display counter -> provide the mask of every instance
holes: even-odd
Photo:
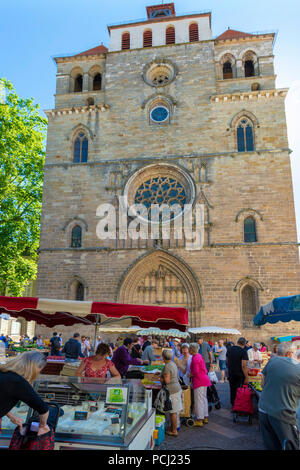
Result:
[[[55,449],[90,449],[139,450],[154,449],[153,433],[155,429],[155,411],[152,407],[152,390],[145,390],[140,381],[136,380],[103,379],[57,376],[43,376],[34,383],[34,388],[45,401],[56,403],[62,408],[64,415],[59,418],[55,434]],[[8,447],[15,426],[5,416],[2,421],[2,433],[0,437],[0,447]],[[12,410],[13,413],[23,418],[24,422],[30,417],[33,411],[23,404]]]

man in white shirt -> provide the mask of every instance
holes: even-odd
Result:
[[[260,351],[259,352],[260,344],[261,343],[254,343],[253,348],[249,349],[248,351],[249,367],[256,368],[260,368],[263,361],[262,355]]]

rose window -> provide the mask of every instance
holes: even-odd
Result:
[[[177,204],[183,209],[184,204],[187,202],[187,198],[185,190],[181,183],[173,178],[169,177],[156,177],[150,179],[146,181],[137,189],[135,197],[135,204],[143,204],[149,211],[152,204],[156,204],[160,206],[163,204],[170,206]]]

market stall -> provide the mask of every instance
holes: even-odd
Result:
[[[35,382],[34,387],[43,400],[58,404],[64,413],[59,419],[55,435],[55,450],[103,449],[126,450],[150,450],[154,448],[155,413],[152,407],[151,392],[146,390],[139,381],[92,379],[87,378],[44,376]],[[15,426],[10,420],[4,417],[2,421],[2,432],[0,436],[0,447],[4,448],[8,446]],[[32,411],[25,403],[21,403],[11,411],[25,421],[32,415]]]
[[[56,448],[67,448],[104,449],[108,447],[118,449],[152,449],[154,445],[153,434],[155,427],[155,412],[152,407],[152,391],[144,387],[140,381],[126,380],[122,385],[116,395],[125,397],[123,402],[110,403],[108,394],[111,387],[106,386],[101,389],[97,386],[90,383],[93,379],[55,375],[48,376],[44,375],[36,383],[37,391],[45,400],[57,402],[65,408],[65,418],[59,419],[56,437]],[[117,319],[131,318],[132,325],[140,328],[149,327],[156,327],[167,330],[171,328],[176,328],[180,331],[185,331],[188,324],[188,312],[186,308],[149,306],[126,304],[118,304],[103,302],[89,302],[19,297],[0,297],[0,313],[8,314],[13,317],[22,317],[52,328],[57,325],[63,325],[70,326],[77,323],[95,324],[95,342],[99,326],[104,327],[109,325]],[[9,423],[4,423],[3,431],[0,440],[0,446],[5,447],[8,443],[12,434],[12,430]],[[28,415],[28,407],[21,406],[20,412],[24,417]],[[66,366],[60,358],[57,363],[64,370]]]

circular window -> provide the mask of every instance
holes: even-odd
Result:
[[[169,109],[164,106],[156,106],[156,107],[152,109],[150,113],[150,117],[153,122],[161,123],[166,121],[169,117]]]
[[[175,220],[181,213],[189,210],[187,204],[193,204],[195,197],[195,189],[194,184],[188,173],[181,169],[175,166],[167,164],[154,164],[146,167],[135,173],[128,181],[125,187],[124,194],[127,206],[131,207],[135,204],[140,204],[144,205],[148,213],[148,218],[151,218],[151,206],[156,205],[162,206],[162,211],[158,218],[162,223],[170,217]],[[167,208],[163,209],[164,205],[170,206],[170,214]],[[141,220],[144,217],[140,216]]]
[[[171,62],[166,60],[156,61],[146,65],[144,69],[143,76],[145,82],[149,85],[153,87],[162,87],[167,85],[172,82],[175,78],[176,74],[176,68]]]

